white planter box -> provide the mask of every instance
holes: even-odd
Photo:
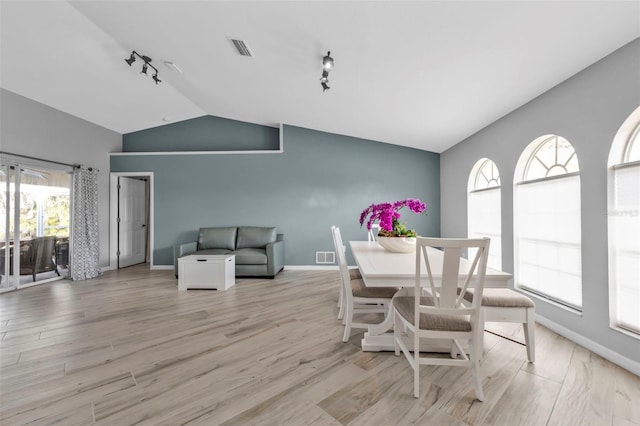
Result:
[[[208,289],[225,290],[235,285],[235,255],[202,255],[192,254],[178,259],[178,290],[197,289]]]

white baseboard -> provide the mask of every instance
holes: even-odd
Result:
[[[326,265],[328,266],[320,265],[285,265],[284,268],[286,270],[303,270],[301,271],[308,270],[338,270],[338,266],[334,265]]]
[[[174,265],[150,265],[150,270],[172,270],[174,269]]]
[[[104,274],[104,272],[117,269],[116,267],[113,267],[109,265],[110,266],[103,266],[102,265],[101,270]]]
[[[326,265],[328,266],[320,265],[285,265],[284,268],[286,270],[303,270],[301,271],[308,270],[338,270],[338,266],[334,265]],[[172,265],[151,265],[149,269],[156,270],[171,270],[175,267]],[[107,267],[103,267],[103,272],[110,269]]]
[[[564,337],[576,343],[629,371],[636,375],[640,376],[640,363],[630,359],[579,334],[555,322],[536,314],[536,322],[537,322]]]

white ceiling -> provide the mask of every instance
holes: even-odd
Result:
[[[0,83],[1,87],[123,134],[207,114],[271,126],[282,123],[428,150],[440,153],[634,39],[640,36],[640,0],[622,1],[180,1],[1,1],[1,66]],[[150,78],[139,76],[140,60],[130,67],[123,61],[133,49],[152,58],[162,83],[156,86]],[[320,83],[322,57],[330,50],[336,66],[329,77],[331,89],[323,94]],[[239,57],[226,37],[245,39],[255,57]],[[183,74],[170,71],[162,61],[171,61],[182,67]]]

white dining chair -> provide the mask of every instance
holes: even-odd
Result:
[[[368,235],[367,233],[368,241],[371,242],[376,241],[376,237],[380,229],[380,225],[378,224],[372,224],[370,230],[368,230]]]
[[[344,287],[341,279],[340,291],[337,305],[338,309],[338,313],[337,318],[340,319],[344,319],[345,308],[346,302],[346,297],[344,296],[345,290],[344,292]],[[356,267],[349,267],[348,269],[350,280],[362,279],[359,269]]]
[[[353,278],[354,273],[350,271],[346,261],[345,253],[346,249],[342,241],[339,228],[333,225],[331,229],[335,247],[340,272],[341,282],[341,293],[343,302],[344,312],[342,319],[345,327],[343,335],[343,342],[347,342],[352,328],[367,329],[371,323],[357,323],[352,321],[355,314],[374,313],[380,313],[387,314],[391,301],[391,299],[398,289],[395,287],[380,287],[368,288],[365,286],[362,278]]]
[[[483,292],[481,304],[483,310],[484,322],[495,322],[522,323],[523,329],[528,361],[534,364],[535,360],[535,304],[530,298],[514,290],[507,288],[485,288]],[[470,302],[473,298],[473,289],[468,289],[465,295],[465,299]]]
[[[415,289],[404,289],[393,298],[392,307],[394,314],[394,341],[396,357],[402,352],[413,369],[414,375],[414,397],[419,398],[419,365],[463,366],[471,369],[477,399],[483,402],[484,396],[481,380],[480,362],[482,357],[482,338],[483,328],[481,305],[490,240],[486,238],[480,239],[449,239],[416,237]],[[442,339],[451,341],[451,359],[420,354],[420,343],[422,339]],[[462,252],[469,248],[478,248],[467,273],[460,275],[460,263]],[[442,262],[442,277],[434,277],[432,273],[432,264],[437,261]],[[429,256],[427,247],[442,248],[442,256]],[[474,288],[470,303],[463,297],[470,286]],[[422,282],[422,260],[425,266],[427,286]],[[463,279],[462,292],[457,291],[460,279]],[[467,341],[467,349],[461,342]]]
[[[341,284],[340,289],[337,306],[338,310],[337,319],[344,319],[345,307],[345,298],[344,293],[345,293],[341,278]],[[356,267],[348,267],[349,276],[351,280],[362,279],[359,269]],[[334,246],[337,254],[337,252],[339,249],[335,242],[334,230],[335,226],[332,226],[332,238],[334,242]],[[342,250],[346,252],[346,247],[342,245]]]

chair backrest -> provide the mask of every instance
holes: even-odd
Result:
[[[53,271],[56,267],[53,261],[56,251],[56,239],[55,235],[50,237],[42,237],[42,241],[41,245],[38,250],[38,257],[36,263],[36,271],[40,272]]]
[[[29,248],[23,262],[21,265],[20,269],[26,268],[33,273],[53,271],[55,269],[55,265],[53,262],[56,246],[56,236],[50,237],[41,237],[33,238],[29,243]]]
[[[41,272],[51,271],[55,269],[55,265],[52,260],[55,252],[56,236],[48,236],[46,237],[38,237],[21,242],[21,250],[24,254],[21,255],[20,264],[20,274],[35,274]]]
[[[339,228],[335,226],[331,226],[331,230],[334,242],[342,284],[346,290],[347,296],[350,297],[351,295],[350,277],[347,263],[346,258],[346,248],[343,244]]]
[[[69,239],[66,237],[62,237],[56,240],[55,257],[57,265],[63,268],[67,268],[69,263]]]
[[[368,230],[368,241],[373,242],[371,241],[376,241],[376,238],[375,238],[378,234],[380,229],[380,225],[378,224],[372,224],[370,230]]]
[[[430,238],[416,237],[416,259],[415,304],[416,324],[418,324],[419,313],[433,313],[443,315],[472,315],[472,322],[479,317],[486,271],[490,240],[486,238],[478,239],[460,239]],[[420,305],[420,297],[423,287],[427,289],[433,297],[433,306]],[[474,296],[470,307],[465,305],[464,295],[468,287],[474,287]],[[468,248],[476,248],[475,257],[469,260],[462,259],[462,254],[467,252]],[[423,263],[426,270],[426,284],[424,278],[422,268]],[[429,250],[434,248],[442,250]]]
[[[37,257],[38,245],[39,238],[34,238],[30,240],[24,240],[20,242],[20,249],[21,255],[20,260],[21,264],[21,268],[24,266],[31,268],[35,265]]]

